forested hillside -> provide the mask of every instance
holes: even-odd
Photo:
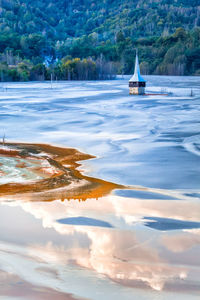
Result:
[[[142,69],[145,74],[172,74],[177,75],[200,74],[200,0],[101,0],[97,1],[85,0],[0,0],[0,60],[1,80],[17,80],[40,79],[49,78],[51,72],[59,79],[93,79],[111,77],[115,73],[132,73],[134,64],[134,47],[139,48]],[[92,78],[88,75],[93,74]]]

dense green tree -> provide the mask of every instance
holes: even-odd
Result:
[[[82,0],[34,0],[0,0],[0,50],[1,80],[37,80],[50,79],[51,75],[59,79],[81,79],[111,78],[113,73],[124,74],[131,74],[134,70],[135,49],[138,47],[142,71],[146,74],[170,74],[177,75],[200,74],[200,47],[200,33],[199,0],[159,0],[146,1],[142,0],[102,0],[98,1]],[[63,60],[64,56],[69,58]],[[106,76],[106,72],[111,75]]]

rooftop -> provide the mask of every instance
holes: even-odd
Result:
[[[140,72],[140,68],[139,64],[138,55],[136,51],[136,55],[135,66],[134,75],[130,78],[129,82],[146,82],[146,80],[143,80],[145,79],[141,76]]]

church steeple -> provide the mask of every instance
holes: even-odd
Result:
[[[129,81],[129,88],[130,94],[144,94],[145,92],[146,81],[144,79],[141,75],[140,73],[140,69],[138,55],[137,49],[136,52],[135,67],[134,74]]]

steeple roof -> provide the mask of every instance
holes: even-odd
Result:
[[[130,82],[146,82],[143,78],[140,73],[140,69],[138,57],[137,51],[136,50],[136,54],[135,67],[134,74],[129,81]]]

